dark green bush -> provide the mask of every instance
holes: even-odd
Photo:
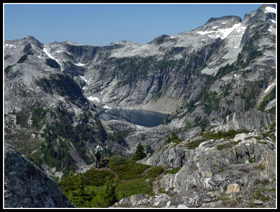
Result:
[[[24,55],[19,59],[17,63],[24,63],[22,62],[26,61],[28,55],[26,54]]]
[[[271,91],[270,93],[266,95],[261,103],[257,109],[263,112],[264,112],[264,110],[267,104],[272,100],[276,98],[276,85]]]
[[[136,178],[143,174],[146,169],[150,167],[150,166],[137,163],[134,161],[128,158],[123,157],[119,155],[116,155],[111,158],[107,166],[115,172],[118,176],[120,180],[127,180]]]
[[[140,160],[146,157],[146,152],[145,154],[144,146],[139,143],[137,147],[136,152],[134,154],[131,159],[135,161]]]

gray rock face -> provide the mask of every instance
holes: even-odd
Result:
[[[273,194],[273,188],[275,188],[276,170],[275,144],[265,138],[259,139],[259,134],[255,132],[238,134],[232,139],[205,139],[201,136],[182,142],[178,145],[172,144],[165,145],[161,150],[154,153],[154,154],[137,162],[154,165],[177,167],[182,167],[177,173],[173,174],[168,173],[159,179],[158,185],[161,190],[165,192],[153,197],[146,195],[137,195],[123,199],[114,205],[116,207],[151,207],[157,205],[168,208],[193,207],[229,207],[224,199],[230,199],[233,203],[237,199],[242,199],[237,207],[248,207],[251,203],[257,206],[263,204],[267,207],[275,207],[275,198],[272,198]],[[261,196],[269,195],[265,203],[261,203],[254,195],[262,189],[264,191]],[[195,148],[189,150],[189,145],[194,142],[201,143]],[[179,159],[182,163],[176,163]]]
[[[49,177],[42,171],[20,153],[16,150],[9,144],[5,144],[4,171],[4,200],[5,198],[4,207],[7,208],[64,208],[75,207],[66,197],[62,192],[55,181]]]
[[[130,197],[124,198],[118,202],[114,204],[111,208],[121,207],[134,208],[178,208],[183,201],[179,199],[172,197],[171,197],[167,194],[162,193],[155,196],[150,196],[146,194],[137,194],[133,195]],[[186,209],[186,206],[181,207]]]
[[[275,121],[275,116],[271,114],[267,113],[263,113],[259,111],[248,111],[246,112],[235,112],[232,114],[227,116],[224,120],[218,127],[217,127],[213,129],[217,131],[222,131],[237,130],[244,129],[248,130],[259,129],[263,127],[267,127],[274,123]]]

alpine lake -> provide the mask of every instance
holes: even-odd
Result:
[[[114,120],[120,120],[129,122],[138,125],[148,127],[154,127],[159,125],[162,124],[167,114],[151,111],[142,110],[122,109],[108,109],[110,110],[105,110],[103,111],[98,115],[100,119],[107,121]]]

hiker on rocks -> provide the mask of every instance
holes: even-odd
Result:
[[[95,154],[94,154],[96,158],[95,164],[95,168],[100,168],[100,163],[101,153],[99,152],[103,151],[102,147],[98,145],[97,146],[95,150]]]

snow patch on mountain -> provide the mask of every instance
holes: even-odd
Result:
[[[56,60],[50,52],[48,52],[47,47],[46,49],[46,45],[43,49],[43,50],[47,55],[49,58]]]
[[[108,106],[106,105],[102,108],[110,110],[111,108]]]
[[[226,39],[224,38],[228,37],[228,35],[236,29],[240,27],[241,25],[241,23],[237,23],[236,25],[235,23],[232,27],[228,28],[223,28],[225,29],[221,28],[220,30],[217,26],[212,27],[212,29],[214,29],[218,28],[217,30],[209,31],[197,31],[198,34],[204,35],[208,35],[208,37],[216,39],[217,38]]]
[[[87,97],[87,99],[91,101],[100,102],[99,98],[97,97],[89,96],[91,97]]]
[[[16,46],[11,44],[5,44],[4,47],[7,48],[16,48]]]
[[[160,53],[157,48],[153,46],[153,48],[150,44],[146,44],[142,45],[137,43],[130,42],[126,42],[124,47],[122,48],[117,49],[113,50],[113,51],[110,57],[115,57],[119,58],[126,57],[131,57],[139,55],[139,56],[144,57],[155,55]]]
[[[271,89],[269,88],[271,88],[276,84],[274,83],[271,84],[271,85],[267,87],[267,89],[263,92],[266,93]]]
[[[74,65],[79,66],[85,66],[85,64],[78,62],[80,63],[74,63]]]
[[[229,64],[229,65],[235,62],[238,56],[242,49],[240,46],[242,38],[247,28],[247,27],[243,25],[240,23],[233,25],[233,27],[225,29],[224,30],[223,32],[221,29],[220,33],[224,33],[221,38],[225,40],[225,45],[223,49],[224,54],[220,54],[215,56],[206,68],[205,68],[200,72],[204,74],[215,75],[219,69],[219,68]],[[214,36],[214,34],[211,35]],[[218,66],[216,65],[219,64]]]
[[[267,13],[276,13],[277,11],[275,8],[268,6],[266,7],[264,12]]]
[[[83,76],[79,75],[79,77],[87,83],[88,83],[88,79],[87,81]]]
[[[56,61],[60,66],[61,68],[62,66],[62,65],[59,60],[54,57],[48,50],[46,45],[44,45],[43,52],[50,58]],[[62,69],[61,70],[62,72]]]

